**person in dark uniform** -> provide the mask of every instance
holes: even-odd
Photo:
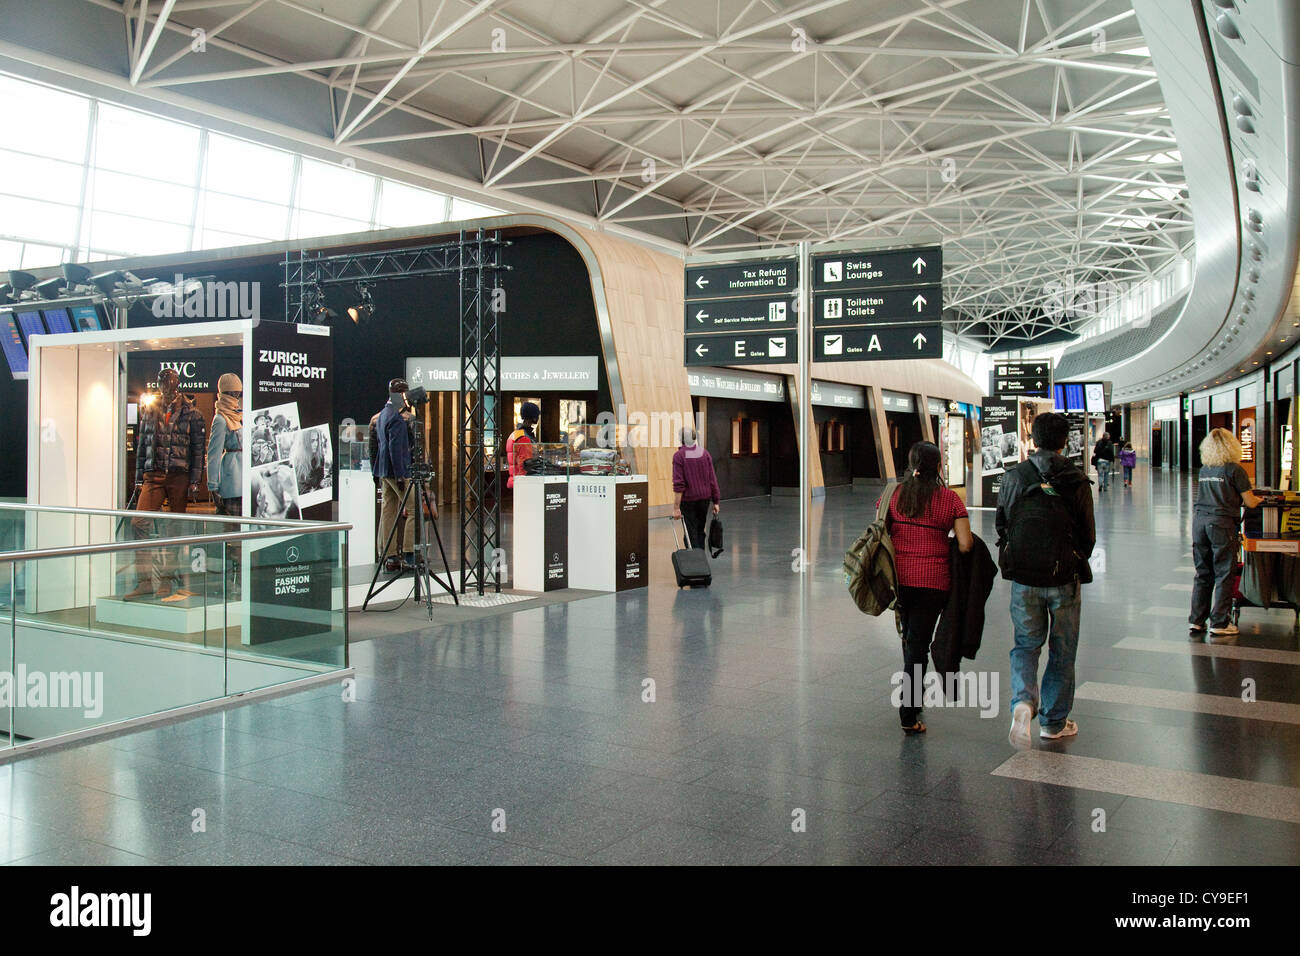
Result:
[[[1200,444],[1202,466],[1198,475],[1198,494],[1194,508],[1193,531],[1193,556],[1196,571],[1188,629],[1192,634],[1205,633],[1208,617],[1211,644],[1218,639],[1234,640],[1239,630],[1230,620],[1231,598],[1227,584],[1236,566],[1242,503],[1251,508],[1259,506],[1264,499],[1254,493],[1250,479],[1240,464],[1242,449],[1239,440],[1228,429],[1214,428]]]

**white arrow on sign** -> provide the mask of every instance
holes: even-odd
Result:
[[[911,301],[915,306],[918,313],[922,310],[922,306],[928,301],[921,295],[919,294]]]
[[[926,341],[926,337],[921,333],[919,331],[913,339],[919,351],[921,349]]]
[[[703,323],[703,321],[709,317],[708,313],[701,309],[697,311],[695,318],[700,322]]]
[[[696,283],[697,287],[701,289],[708,284],[708,280],[702,275],[697,277]]]
[[[1036,388],[1042,388],[1042,382],[1037,380],[1036,384]]]
[[[702,358],[703,356],[709,349],[702,344],[704,343],[700,343],[695,350],[695,354],[697,354],[697,356]]]
[[[919,256],[913,261],[912,265],[915,269],[918,275],[919,275],[926,266],[926,261]]]
[[[1042,368],[1043,367],[1039,366],[1035,369],[1036,374],[1041,375],[1042,373]]]

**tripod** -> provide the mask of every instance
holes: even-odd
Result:
[[[432,585],[434,581],[452,596],[455,603],[459,604],[458,596],[451,583],[452,578],[441,536],[435,520],[426,517],[435,513],[428,494],[427,483],[432,475],[427,466],[416,465],[412,469],[406,485],[399,513],[403,510],[415,515],[416,527],[414,581],[413,592],[416,602],[424,601],[431,621],[433,617],[433,596]],[[377,584],[383,565],[383,556],[387,555],[396,538],[398,522],[394,521],[376,566],[362,609],[366,610],[371,600],[404,575],[406,569],[400,568],[381,584]],[[430,570],[431,545],[428,534],[428,527],[432,527],[433,533],[446,575],[446,580],[437,578]]]

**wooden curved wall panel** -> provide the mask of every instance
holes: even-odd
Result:
[[[611,327],[617,368],[629,414],[680,414],[683,421],[690,421],[692,406],[683,360],[682,305],[684,298],[683,261],[626,241],[575,227],[589,246],[599,265],[599,276],[592,275],[593,286],[601,284]],[[675,448],[671,443],[633,449],[636,467],[649,477],[649,505],[653,507],[672,503],[671,460]]]

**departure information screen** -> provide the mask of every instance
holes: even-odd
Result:
[[[42,310],[46,327],[51,334],[70,333],[74,331],[67,308]]]
[[[17,322],[15,314],[11,311],[1,311],[0,316],[0,349],[2,349],[11,372],[16,376],[25,376],[29,369],[26,349]]]

